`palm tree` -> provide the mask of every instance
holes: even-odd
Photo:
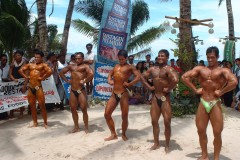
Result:
[[[7,52],[11,55],[13,51],[13,49],[17,48],[21,48],[23,44],[30,34],[28,33],[30,33],[28,25],[30,15],[25,2],[24,0],[0,0],[1,7],[0,10],[1,11],[0,18],[0,45],[5,52]]]
[[[130,36],[131,36],[129,40],[127,50],[131,52],[134,50],[142,49],[144,48],[144,50],[139,52],[133,55],[138,56],[141,54],[149,52],[150,50],[149,48],[145,48],[143,47],[147,46],[154,40],[159,37],[169,29],[163,26],[164,25],[160,25],[157,27],[152,27],[150,28],[138,35],[136,33],[141,26],[150,19],[148,5],[142,0],[135,0],[132,5],[132,11],[133,9],[132,16],[132,20],[130,32]],[[77,3],[76,7],[76,11],[81,13],[89,18],[90,18],[95,21],[95,26],[90,25],[90,24],[85,21],[79,19],[73,20],[73,25],[75,29],[89,37],[93,37],[93,44],[97,44],[98,40],[98,36],[99,28],[101,23],[102,15],[104,7],[104,0],[98,0],[92,1],[86,0],[82,0]]]
[[[61,41],[62,47],[61,52],[62,54],[66,54],[67,48],[68,38],[70,26],[72,17],[73,10],[74,8],[75,0],[69,0],[69,3],[67,12],[65,22],[64,28],[62,36],[62,43]]]
[[[46,13],[46,8],[47,0],[37,0],[37,5],[38,21],[39,36],[40,44],[40,48],[45,54],[48,49],[48,36],[47,38],[48,34],[47,30]]]

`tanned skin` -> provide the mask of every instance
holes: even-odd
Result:
[[[72,65],[69,65],[61,70],[59,74],[62,79],[67,82],[71,84],[70,101],[69,100],[72,114],[72,117],[74,122],[74,126],[72,130],[68,132],[71,133],[79,132],[80,130],[78,122],[79,117],[78,116],[77,108],[80,103],[80,105],[83,115],[84,126],[85,133],[88,133],[88,121],[87,104],[88,106],[87,99],[87,95],[85,89],[83,89],[84,85],[84,83],[86,83],[92,80],[93,76],[93,72],[91,68],[90,68],[88,64],[84,64],[84,55],[80,52],[78,52],[75,56],[75,58],[76,64]],[[66,72],[71,72],[71,79],[69,80],[66,78],[65,73],[68,73]],[[81,94],[80,92],[77,98],[74,94],[73,91],[78,91],[76,90],[81,90]]]
[[[20,68],[19,73],[25,78],[25,82],[29,80],[29,86],[30,87],[33,88],[38,87],[40,88],[36,90],[36,94],[33,94],[30,88],[28,90],[28,101],[30,105],[33,122],[33,126],[30,127],[37,127],[38,125],[37,119],[36,100],[37,100],[39,105],[41,109],[41,113],[44,121],[44,127],[47,128],[47,114],[45,104],[45,98],[42,86],[41,87],[41,82],[47,78],[52,74],[52,71],[50,67],[45,63],[43,63],[43,53],[42,55],[38,54],[35,54],[35,62],[37,63],[30,63],[25,65]],[[27,70],[29,73],[29,77],[26,73]]]
[[[115,128],[114,122],[112,116],[112,114],[118,104],[116,99],[115,94],[120,94],[121,96],[120,100],[120,104],[122,115],[122,138],[125,142],[128,139],[126,135],[126,132],[128,125],[129,98],[129,94],[126,90],[126,88],[130,87],[140,80],[140,74],[136,69],[134,66],[127,64],[127,57],[121,56],[122,55],[118,56],[119,62],[108,75],[108,83],[113,86],[113,93],[108,101],[105,109],[105,113],[104,115],[108,126],[111,132],[110,136],[103,140],[108,141],[113,140],[118,138],[117,135]],[[136,77],[129,83],[128,84],[128,80],[132,73]]]
[[[143,83],[149,90],[154,91],[153,99],[152,100],[151,111],[150,111],[153,129],[154,144],[150,149],[150,150],[154,150],[159,148],[160,147],[159,140],[160,127],[158,122],[161,115],[162,114],[164,119],[165,133],[165,140],[166,138],[165,147],[165,152],[168,153],[169,151],[169,145],[171,133],[171,119],[172,113],[170,99],[170,91],[175,87],[178,82],[178,75],[175,70],[171,67],[167,65],[167,63],[169,56],[160,50],[158,54],[158,60],[159,66],[156,66],[152,67],[145,72],[141,78],[141,79]],[[156,97],[160,100],[162,96],[166,97],[166,100],[162,102],[162,104],[160,107],[157,103],[157,101]],[[151,76],[153,80],[153,86],[150,86],[147,81],[147,80],[149,76]]]
[[[232,90],[236,87],[237,83],[237,79],[233,73],[227,68],[222,68],[218,66],[218,55],[213,51],[207,53],[208,67],[202,66],[198,66],[189,71],[182,75],[182,81],[197,94],[198,94],[206,101],[211,101],[219,99],[223,94]],[[208,154],[207,147],[207,136],[206,132],[209,120],[212,126],[214,137],[214,142],[213,140],[214,148],[214,160],[219,160],[220,152],[222,144],[222,140],[221,135],[223,128],[223,117],[221,107],[221,102],[219,101],[213,107],[209,113],[207,113],[202,103],[200,101],[198,108],[196,116],[196,124],[198,132],[199,137],[199,141],[202,152],[202,156],[198,159],[203,160],[209,160]],[[197,89],[193,82],[194,79],[198,81],[201,87]]]

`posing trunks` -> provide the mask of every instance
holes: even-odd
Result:
[[[162,104],[162,102],[166,101],[166,97],[165,96],[161,96],[161,98],[160,99],[156,97],[156,94],[155,96],[156,100],[159,107],[161,108]]]
[[[122,96],[125,92],[126,92],[128,91],[124,91],[124,92],[117,94],[113,92],[114,95],[117,102],[118,104]]]
[[[210,113],[211,109],[215,106],[217,102],[222,101],[219,99],[211,101],[207,102],[209,101],[206,101],[202,98],[200,98],[200,100],[206,110],[207,113]]]
[[[77,91],[71,89],[71,90],[75,96],[77,99],[78,97],[82,92],[82,90],[85,90],[85,87],[81,87],[83,88],[77,90]]]
[[[42,88],[41,84],[40,86],[36,86],[33,88],[29,86],[28,87],[32,93],[32,94],[36,96],[37,89],[38,91],[41,87]]]

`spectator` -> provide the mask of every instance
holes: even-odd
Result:
[[[129,56],[128,57],[128,61],[130,65],[136,66],[136,64],[134,64],[134,57],[135,56],[131,55]]]
[[[238,80],[238,85],[236,87],[235,92],[237,93],[240,89],[240,58],[238,58],[235,60],[235,64],[237,65],[236,71],[235,69],[235,74]]]
[[[72,54],[70,58],[70,62],[69,60],[68,64],[75,64],[76,63],[75,60],[75,54]]]
[[[21,67],[27,63],[24,59],[23,56],[23,51],[19,50],[18,50],[14,52],[14,59],[12,64],[11,64],[9,72],[9,76],[11,80],[16,82],[19,80],[17,79],[23,78],[22,75],[20,75],[18,71]],[[25,93],[26,91],[27,83],[29,83],[25,81],[24,85],[23,86],[21,91],[23,92],[21,93]],[[25,109],[24,107],[20,107],[20,117],[24,116],[23,115],[23,113]],[[14,110],[11,110],[10,113],[9,118],[13,118],[14,116]]]
[[[147,54],[145,58],[146,58],[146,67],[149,68],[149,64],[151,60],[151,55],[149,54]]]
[[[205,64],[203,60],[200,60],[198,65],[201,66],[205,66]]]

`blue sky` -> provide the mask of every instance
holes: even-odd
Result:
[[[199,44],[195,46],[198,51],[199,49],[199,60],[201,59],[206,60],[205,52],[208,46],[217,46],[220,51],[220,60],[224,59],[223,58],[223,52],[224,46],[220,41],[219,43],[219,38],[223,38],[228,35],[228,23],[226,7],[226,3],[225,0],[219,8],[218,5],[218,0],[205,0],[203,3],[203,0],[193,0],[192,3],[192,19],[197,19],[199,20],[211,18],[213,19],[214,27],[214,34],[209,34],[208,32],[209,28],[205,26],[193,26],[193,36],[199,36],[199,40],[200,39],[204,41],[204,45]],[[161,2],[161,0],[145,0],[146,3],[148,3],[150,11],[150,20],[141,27],[138,33],[140,33],[145,30],[153,26],[157,26],[161,24],[166,20],[165,16],[179,17],[179,1],[173,0],[169,2]],[[48,16],[52,9],[52,4],[51,0],[48,0],[47,13],[47,24],[57,24],[59,33],[63,33],[63,28],[68,5],[68,0],[54,0],[54,12],[50,17]],[[68,53],[74,53],[78,51],[86,52],[85,45],[92,40],[78,32],[72,27],[70,29],[68,45]],[[170,50],[176,48],[175,44],[170,41],[169,38],[175,39],[177,38],[176,34],[174,35],[170,33],[166,33],[149,45],[152,49],[153,58],[155,57],[160,49],[168,49],[170,52],[170,58],[175,58]],[[240,20],[238,16],[240,16],[240,11],[238,7],[240,6],[240,0],[232,0],[233,13],[234,17],[235,29],[235,36],[240,38]],[[72,19],[82,19],[94,25],[94,23],[79,13],[74,11]],[[240,39],[236,43],[236,57],[240,57]],[[31,11],[33,16],[37,17],[36,10],[37,5],[34,5]],[[30,7],[35,0],[26,0],[27,6]],[[172,25],[174,22],[174,20],[167,19]],[[92,50],[96,53],[98,49],[96,47]]]

